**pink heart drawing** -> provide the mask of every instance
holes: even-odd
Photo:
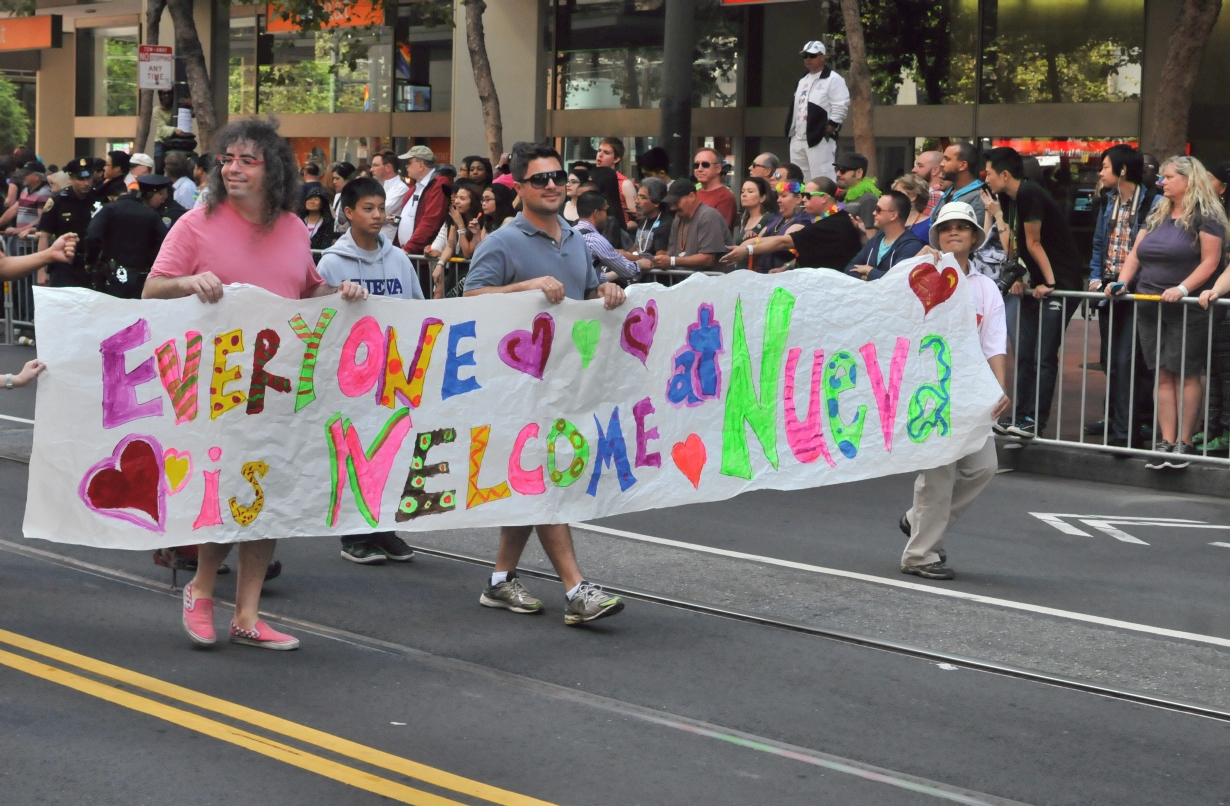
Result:
[[[511,367],[541,380],[550,355],[555,329],[554,321],[550,314],[544,312],[537,315],[533,320],[532,331],[516,330],[506,335],[501,341],[498,348],[499,356],[504,363]]]
[[[638,307],[632,310],[625,319],[621,332],[620,343],[622,348],[627,352],[640,360],[642,364],[646,364],[658,323],[658,313],[655,299],[650,299],[644,308]]]
[[[165,529],[166,510],[165,503],[167,488],[164,475],[163,450],[154,437],[132,434],[120,441],[109,457],[93,465],[82,478],[77,493],[88,508],[102,515],[122,520],[161,534]]]

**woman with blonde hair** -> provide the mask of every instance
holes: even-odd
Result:
[[[891,189],[904,193],[911,200],[911,212],[907,220],[903,222],[906,228],[925,243],[929,241],[930,217],[924,213],[927,207],[929,195],[929,187],[925,181],[913,173],[907,173],[900,177],[892,184]],[[986,221],[982,224],[986,228]]]
[[[1201,413],[1210,312],[1200,307],[1176,303],[1191,295],[1207,299],[1205,292],[1213,288],[1213,274],[1220,268],[1227,221],[1226,214],[1206,168],[1192,156],[1171,157],[1162,165],[1160,181],[1163,193],[1124,262],[1118,281],[1106,287],[1107,296],[1121,295],[1130,287],[1139,295],[1160,295],[1161,303],[1158,313],[1144,307],[1137,318],[1137,331],[1147,367],[1158,372],[1156,414],[1161,436],[1154,449],[1175,456],[1151,461],[1147,466],[1153,469],[1186,467],[1190,462],[1184,456],[1196,453],[1192,440]]]

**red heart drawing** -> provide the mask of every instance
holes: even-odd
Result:
[[[555,329],[554,321],[550,314],[544,312],[537,315],[533,320],[532,331],[516,330],[506,335],[499,344],[498,351],[501,360],[509,366],[534,377],[542,379],[552,346]]]
[[[945,268],[942,273],[938,272],[934,264],[928,263],[920,263],[909,273],[909,283],[911,288],[923,304],[924,310],[924,316],[932,309],[950,298],[956,287],[958,280],[957,272],[951,267]]]
[[[698,490],[702,470],[707,460],[707,453],[704,443],[698,435],[693,433],[689,435],[685,441],[674,445],[671,452],[672,458],[676,465],[692,484]]]
[[[154,437],[133,434],[126,437],[117,444],[111,456],[99,462],[89,469],[79,485],[78,495],[88,508],[102,515],[126,521],[155,532],[164,532],[166,483],[163,473],[163,449]]]
[[[621,331],[621,347],[627,352],[640,360],[643,365],[646,363],[658,322],[658,313],[655,299],[650,299],[644,308],[638,307],[632,310],[626,318]]]

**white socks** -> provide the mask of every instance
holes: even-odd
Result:
[[[570,601],[574,598],[577,593],[584,582],[581,582],[571,589],[566,592],[566,598]]]
[[[495,586],[503,583],[507,581],[509,574],[508,572],[493,572],[491,578],[491,586]]]

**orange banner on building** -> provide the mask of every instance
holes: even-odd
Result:
[[[378,6],[370,0],[359,0],[350,3],[338,0],[325,5],[331,12],[330,20],[322,26],[326,28],[384,25],[384,13],[383,2]],[[276,4],[267,4],[266,31],[271,33],[299,31],[302,27],[281,17],[282,7]]]
[[[16,17],[0,19],[0,51],[9,51],[54,48],[60,48],[62,36],[62,18],[59,14],[30,17]]]

